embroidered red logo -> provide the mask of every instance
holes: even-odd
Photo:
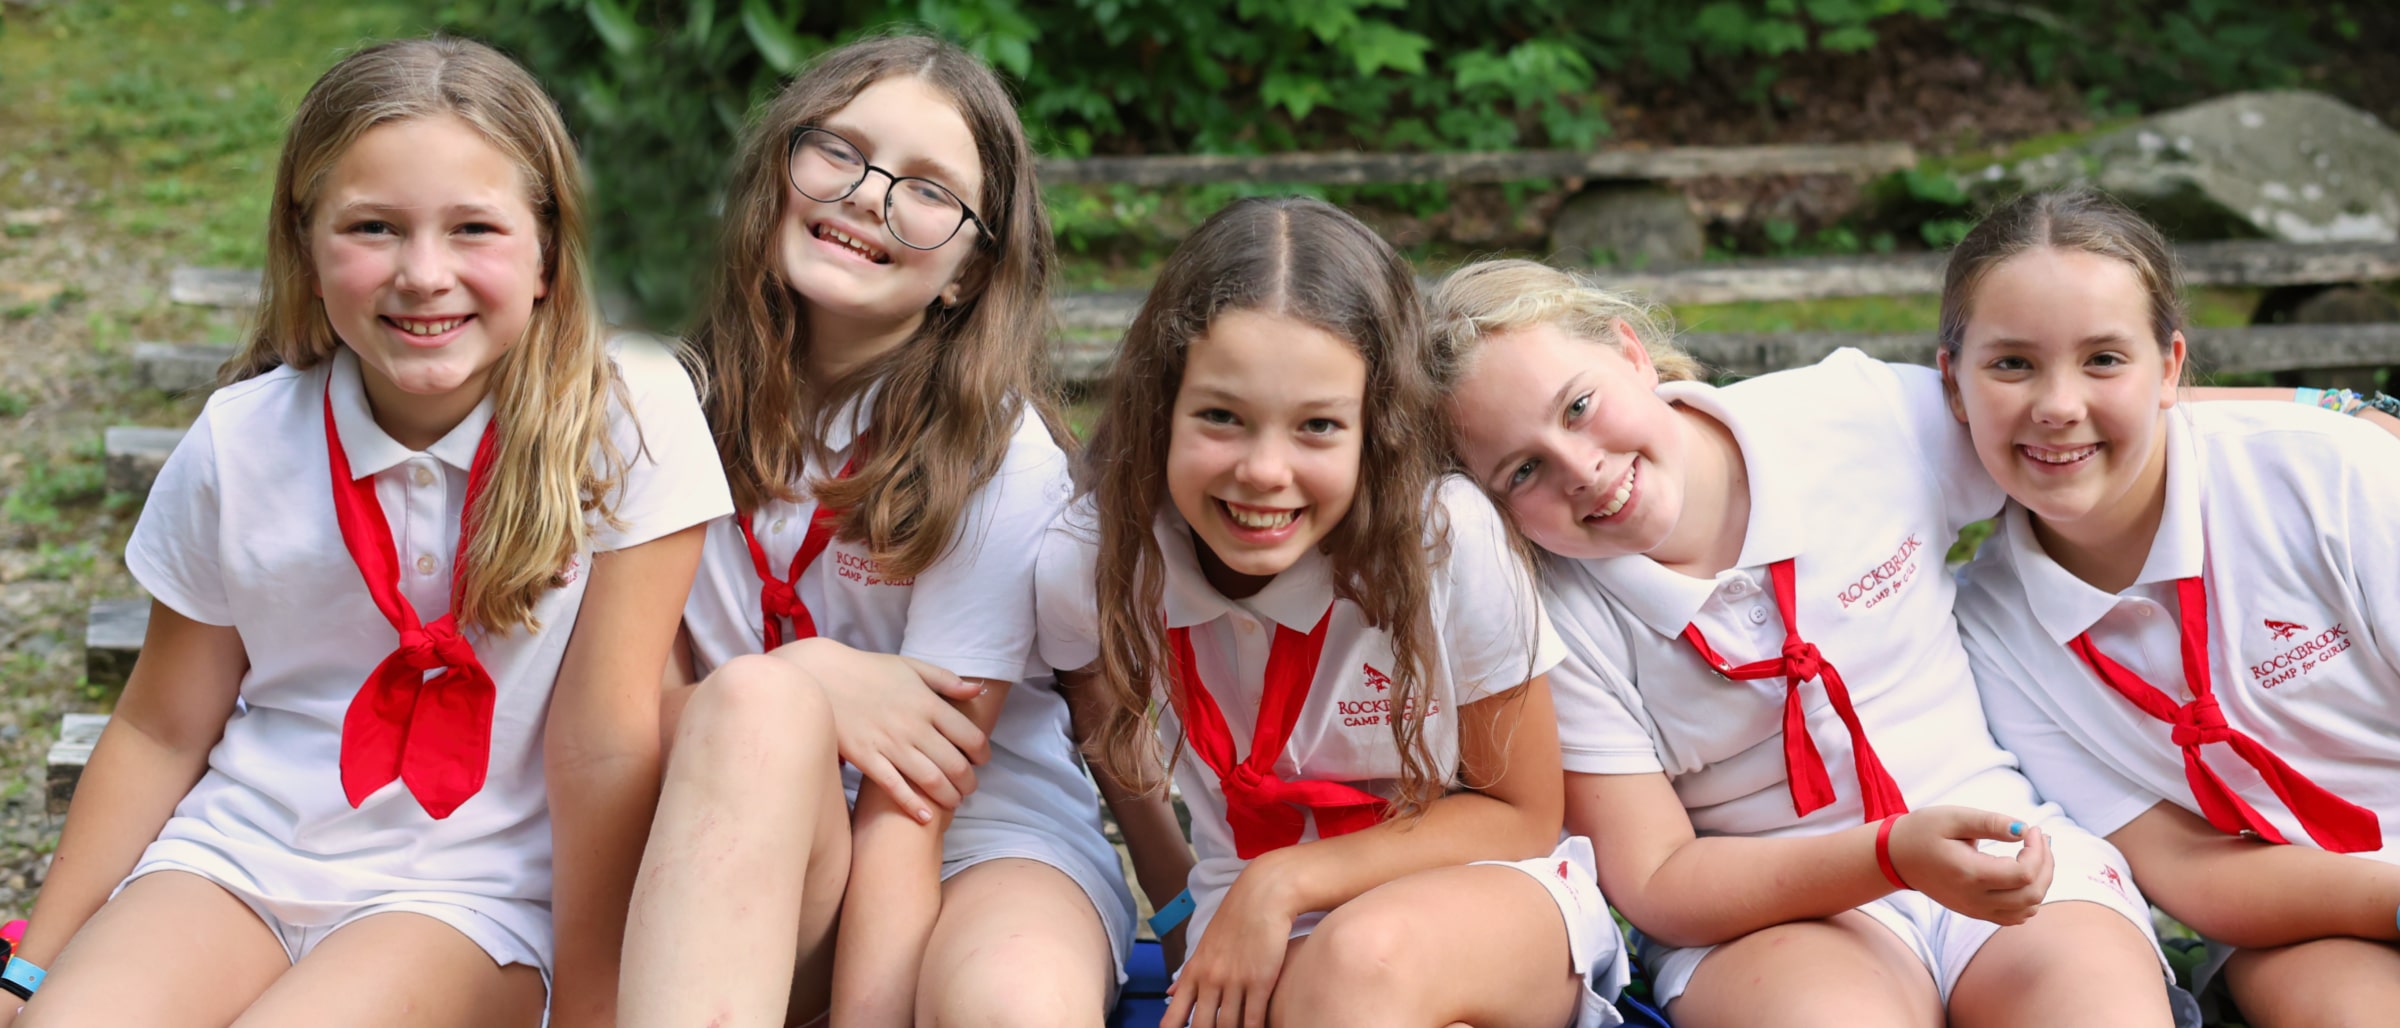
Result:
[[[2277,641],[2289,640],[2295,633],[2307,631],[2306,626],[2297,623],[2272,619],[2265,619],[2263,623],[2273,634]]]
[[[1571,866],[1570,862],[1561,860],[1558,864],[1555,872],[1562,881],[1570,880],[1571,876],[1570,871]]]
[[[2087,876],[2090,880],[2106,885],[2123,897],[2130,898],[2127,894],[2122,877],[2114,866],[2103,865],[2097,873]]]
[[[1391,684],[1390,678],[1383,672],[1375,668],[1370,664],[1362,664],[1365,675],[1366,684],[1377,692],[1384,692],[1388,690]]]
[[[868,586],[913,587],[913,577],[903,578],[887,577],[880,561],[867,556],[852,553],[836,548],[833,552],[836,573],[840,578]]]
[[[2345,625],[2338,623],[2323,632],[2310,635],[2297,635],[2309,631],[2306,627],[2290,623],[2267,620],[2266,625],[2277,633],[2277,640],[2289,643],[2289,648],[2269,659],[2252,664],[2250,669],[2254,679],[2263,688],[2272,689],[2314,672],[2346,653],[2353,643]]]
[[[570,555],[567,562],[561,570],[554,576],[553,587],[562,588],[575,582],[580,577],[581,563],[579,556]]]
[[[1892,556],[1864,572],[1854,581],[1844,584],[1837,594],[1841,606],[1846,609],[1863,603],[1864,608],[1872,608],[1890,598],[1911,581],[1917,572],[1920,563],[1915,557],[1923,545],[1919,537],[1913,533],[1902,541]]]

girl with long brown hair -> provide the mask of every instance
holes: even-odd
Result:
[[[745,137],[728,194],[721,261],[692,345],[709,376],[707,407],[740,514],[712,525],[667,703],[680,710],[660,810],[637,893],[624,997],[629,1024],[804,1021],[830,1009],[834,1024],[899,1026],[1002,1015],[1017,1024],[1101,1024],[1131,941],[1131,902],[1067,732],[1067,710],[1047,670],[1031,664],[1033,547],[1070,490],[1046,372],[1052,240],[1022,126],[996,74],[962,49],[929,37],[901,35],[867,38],[823,55],[759,112]]]
[[[1367,227],[1320,200],[1252,198],[1216,213],[1170,256],[1119,352],[1088,457],[1087,495],[1044,537],[1038,578],[1042,655],[1093,708],[1088,744],[1106,781],[1155,794],[1170,770],[1192,812],[1191,947],[1162,1026],[1294,1023],[1559,1025],[1611,1023],[1624,962],[1581,839],[1559,843],[1560,773],[1545,671],[1559,656],[1527,575],[1490,503],[1463,481],[1440,475],[1441,412],[1424,368],[1425,329],[1410,267]],[[1136,839],[1136,854],[1181,846],[1181,839]]]
[[[553,1024],[606,1024],[632,871],[658,786],[657,676],[701,548],[700,524],[731,508],[689,380],[658,346],[606,340],[591,298],[577,157],[554,106],[522,68],[481,44],[440,37],[375,45],[338,62],[307,93],[287,135],[269,212],[267,277],[257,328],[151,490],[127,551],[128,566],[155,598],[141,657],[84,777],[29,933],[8,972],[27,1024],[539,1025],[555,968]]]

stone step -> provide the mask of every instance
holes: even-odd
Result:
[[[48,750],[46,759],[47,769],[46,810],[52,817],[65,814],[91,753],[109,719],[105,714],[71,713],[64,716],[59,737]]]
[[[1045,158],[1037,162],[1038,175],[1046,183],[1112,183],[1150,186],[1261,183],[1308,184],[1427,183],[1489,183],[1561,178],[1652,180],[1806,174],[1872,175],[1915,167],[1918,156],[1907,142],[1780,144],[1743,146],[1607,147],[1590,150],[1531,150],[1473,153],[1292,152],[1260,155],[1175,155]]]
[[[142,386],[176,394],[205,392],[214,388],[219,368],[235,354],[235,347],[222,345],[155,342],[135,342],[132,351],[136,382]]]
[[[145,597],[97,599],[88,608],[85,638],[86,654],[86,679],[92,686],[119,687],[124,685],[146,637],[147,621],[152,602]]]
[[[164,463],[184,434],[185,429],[138,426],[115,426],[105,429],[104,436],[105,481],[109,490],[140,496],[145,495]]]
[[[1869,295],[1923,295],[1939,293],[1946,254],[1906,254],[1747,259],[1642,269],[1592,269],[1592,273],[1612,288],[1635,292],[1656,303],[1685,304],[1796,300]],[[2249,240],[2184,243],[2176,249],[2188,285],[2263,287],[2400,280],[2400,244],[2368,242],[2297,244]],[[1061,293],[1053,301],[1061,326],[1070,334],[1120,335],[1141,305],[1143,290]],[[169,294],[176,302],[235,307],[255,303],[257,271],[187,267],[175,269]]]

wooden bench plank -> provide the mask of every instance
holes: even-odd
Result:
[[[70,713],[63,716],[59,737],[48,750],[46,760],[47,770],[46,811],[53,816],[64,816],[93,748],[110,718],[105,714]]]
[[[1116,183],[1153,186],[1246,183],[1368,184],[1373,183],[1487,183],[1562,178],[1656,180],[1798,174],[1872,175],[1914,167],[1918,161],[1913,147],[1903,142],[1853,144],[1791,144],[1719,147],[1621,148],[1458,153],[1315,152],[1260,155],[1173,155],[1039,160],[1036,171],[1044,183]]]
[[[145,495],[168,457],[182,437],[186,429],[137,426],[114,426],[106,429],[104,435],[105,482],[111,491]]]
[[[2400,363],[2400,322],[2346,325],[2282,325],[2187,329],[2187,350],[2197,373],[2286,371]],[[1678,337],[1678,343],[1714,370],[1744,376],[1812,364],[1840,347],[1854,347],[1883,360],[1932,365],[1936,344],[1932,333],[1869,334],[1829,332],[1790,332],[1786,333],[1691,333]]]
[[[146,598],[106,598],[95,600],[88,609],[85,638],[86,678],[93,686],[120,687],[124,685],[146,637],[147,620],[152,603]]]

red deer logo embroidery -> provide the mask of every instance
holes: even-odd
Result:
[[[1561,860],[1558,864],[1556,869],[1556,873],[1561,880],[1565,881],[1570,879],[1570,862]]]
[[[1365,675],[1366,684],[1377,692],[1386,692],[1392,683],[1386,674],[1371,666],[1362,664]]]
[[[2122,897],[2126,895],[2125,885],[2121,876],[2114,866],[2103,865],[2096,874],[2087,876],[2092,880],[2108,886]]]
[[[2274,638],[2278,641],[2289,640],[2295,633],[2306,631],[2306,626],[2296,623],[2271,619],[2265,619],[2263,623],[2274,634]]]

